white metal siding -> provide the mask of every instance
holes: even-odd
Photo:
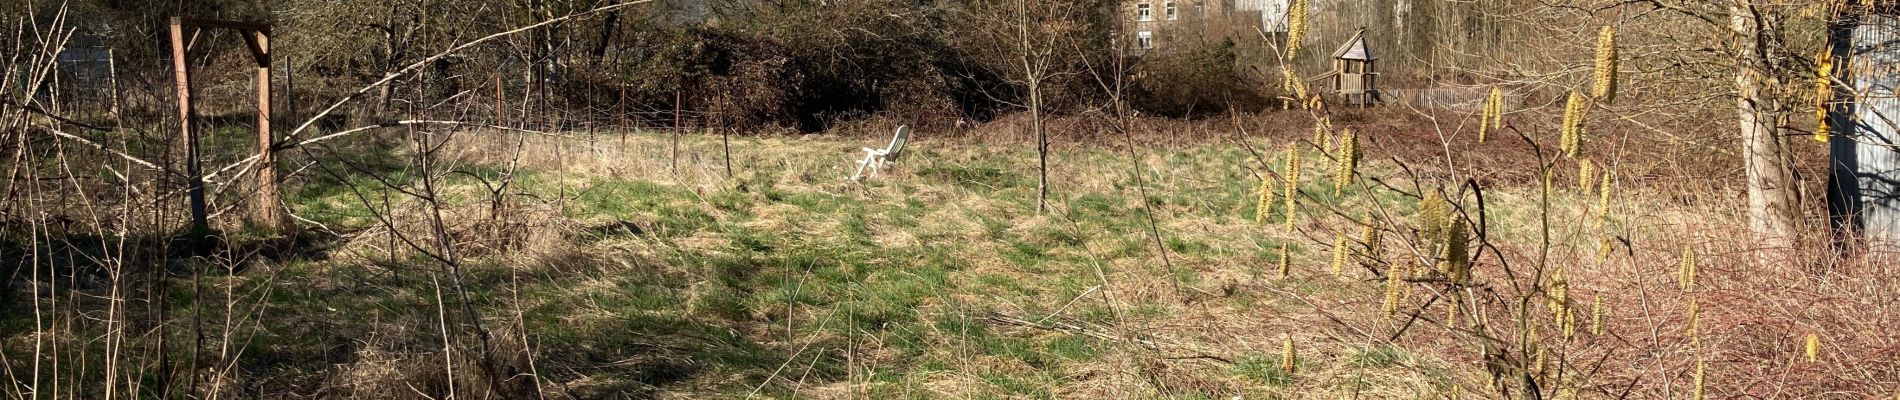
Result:
[[[1900,86],[1900,47],[1892,44],[1900,40],[1900,21],[1890,16],[1868,16],[1852,31],[1851,68],[1852,92],[1858,103],[1854,109],[1844,111],[1852,114],[1854,119],[1835,118],[1836,135],[1832,147],[1837,167],[1848,171],[1836,171],[1836,178],[1853,178],[1842,190],[1849,212],[1858,212],[1857,220],[1869,244],[1889,251],[1900,245],[1900,148],[1894,147],[1900,144],[1900,98],[1895,95]]]

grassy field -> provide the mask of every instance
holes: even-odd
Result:
[[[464,243],[479,254],[468,258],[475,301],[492,328],[527,338],[549,390],[596,393],[854,397],[1217,397],[1320,392],[1385,396],[1427,395],[1448,390],[1453,375],[1472,373],[1431,354],[1355,338],[1351,332],[1328,328],[1299,301],[1363,303],[1381,295],[1375,278],[1362,272],[1335,278],[1325,271],[1330,255],[1297,235],[1330,235],[1318,207],[1298,234],[1281,230],[1283,215],[1255,224],[1256,161],[1243,149],[1211,143],[1164,154],[1139,154],[1141,179],[1127,151],[1105,148],[1058,152],[1052,210],[1037,214],[1032,151],[921,138],[891,172],[861,184],[846,181],[857,140],[746,137],[733,143],[735,177],[726,178],[717,138],[690,137],[680,175],[671,174],[664,139],[637,135],[626,142],[535,139],[524,146],[515,185],[535,200],[512,205],[513,243]],[[268,320],[257,342],[277,347],[352,345],[357,369],[377,358],[438,348],[441,343],[396,341],[436,324],[434,287],[400,268],[405,250],[391,258],[364,199],[382,198],[374,189],[360,193],[337,185],[311,185],[295,200],[302,217],[355,232],[330,261],[293,263],[271,278],[279,283],[266,315],[304,315],[351,327],[313,331]],[[494,180],[514,152],[490,142],[453,148],[458,172],[444,177],[451,221],[477,221],[488,205],[478,174]],[[1303,344],[1300,370],[1319,371],[1299,378],[1280,371],[1282,336],[1291,334]],[[1314,179],[1305,190],[1323,201],[1338,202],[1329,179]],[[1282,244],[1293,250],[1293,276],[1282,278],[1277,270]],[[450,224],[454,236],[475,238],[488,226]],[[1384,203],[1410,208],[1406,196],[1379,191]],[[1348,188],[1344,198],[1364,197],[1363,188]]]
[[[1020,144],[919,136],[893,170],[863,183],[848,182],[856,149],[882,139],[826,136],[733,138],[730,177],[718,136],[687,136],[676,171],[665,135],[557,138],[472,131],[442,149],[425,188],[412,149],[395,140],[313,150],[304,157],[338,161],[308,167],[288,199],[311,243],[293,254],[241,253],[197,279],[172,284],[174,343],[196,343],[204,366],[195,379],[230,395],[423,398],[503,396],[577,398],[1491,398],[1533,367],[1544,396],[1684,398],[1703,380],[1721,397],[1790,392],[1805,398],[1872,397],[1900,383],[1890,349],[1900,338],[1880,326],[1898,321],[1895,270],[1881,263],[1807,262],[1783,270],[1749,271],[1730,196],[1704,194],[1691,204],[1661,182],[1632,177],[1602,197],[1557,177],[1548,193],[1536,181],[1498,184],[1456,202],[1484,223],[1469,286],[1448,286],[1448,276],[1425,267],[1392,281],[1388,273],[1432,249],[1417,227],[1420,194],[1438,187],[1403,159],[1373,147],[1356,183],[1337,189],[1327,154],[1309,146],[1293,222],[1282,195],[1260,210],[1261,179],[1281,179],[1287,137],[1251,138],[1250,149],[1225,140],[1190,141],[1136,148],[1065,146],[1053,153],[1051,209],[1036,211],[1035,153]],[[34,321],[9,319],[8,354],[26,354]],[[1825,333],[1825,364],[1801,361],[1799,340],[1811,332]],[[1679,287],[1683,252],[1698,254],[1700,289]],[[1449,161],[1453,175],[1504,175],[1473,158]],[[1555,312],[1584,320],[1567,333],[1562,318],[1512,318]],[[71,346],[103,346],[73,334]],[[1376,227],[1379,239],[1365,243],[1365,225]],[[1719,371],[1697,378],[1698,362]],[[1463,314],[1446,314],[1455,297]]]

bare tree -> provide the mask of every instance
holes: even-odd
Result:
[[[1012,99],[996,99],[1022,109],[1029,115],[1028,135],[1034,138],[1037,157],[1038,184],[1037,189],[1037,209],[1039,213],[1047,210],[1049,185],[1048,173],[1049,159],[1049,140],[1046,121],[1049,111],[1049,92],[1054,82],[1074,74],[1071,57],[1066,53],[1087,29],[1083,20],[1085,5],[1070,1],[1042,0],[1008,0],[999,2],[980,2],[972,4],[978,21],[985,28],[981,39],[996,45],[999,52],[998,62],[1004,75],[1019,95]]]
[[[1785,118],[1786,106],[1768,93],[1781,84],[1775,61],[1786,55],[1774,28],[1782,19],[1777,10],[1769,9],[1749,0],[1735,0],[1728,8],[1728,17],[1736,39],[1731,50],[1734,55],[1736,82],[1736,106],[1746,172],[1750,225],[1762,247],[1780,250],[1792,249],[1799,231],[1800,199],[1787,143],[1777,124]]]

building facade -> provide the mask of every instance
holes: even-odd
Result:
[[[1231,39],[1238,41],[1258,41],[1262,32],[1271,34],[1285,31],[1285,16],[1289,0],[1129,0],[1122,3],[1122,23],[1121,36],[1130,42],[1124,49],[1136,53],[1164,51],[1197,41]]]

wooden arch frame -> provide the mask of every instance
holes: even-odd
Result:
[[[195,125],[195,109],[192,99],[191,71],[187,59],[188,52],[202,30],[208,28],[236,30],[240,32],[256,64],[257,110],[256,122],[258,141],[257,193],[245,222],[256,227],[273,230],[281,229],[287,225],[287,218],[281,209],[280,196],[277,186],[272,147],[273,137],[271,126],[271,72],[272,56],[270,44],[271,24],[205,19],[174,17],[169,20],[170,39],[174,64],[179,117],[182,137],[186,147],[186,177],[193,232],[205,232],[209,230],[202,167],[200,163],[199,135]]]

